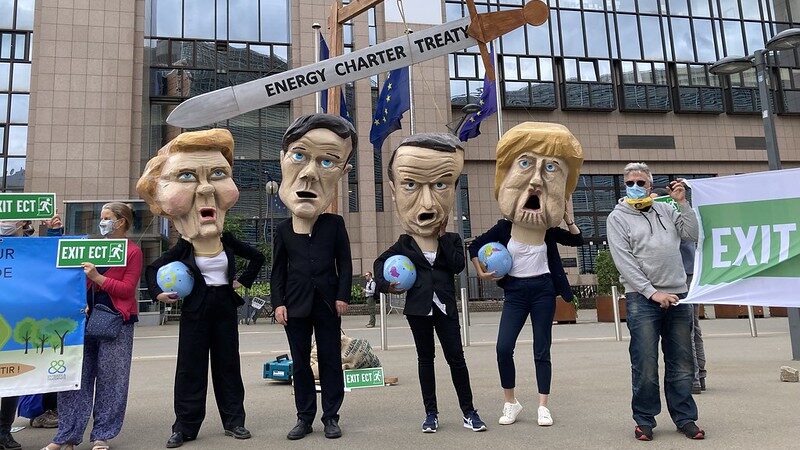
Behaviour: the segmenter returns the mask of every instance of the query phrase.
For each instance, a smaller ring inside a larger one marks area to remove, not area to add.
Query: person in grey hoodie
[[[624,174],[626,197],[622,198],[607,219],[607,231],[610,250],[626,292],[627,324],[631,336],[629,348],[632,367],[632,407],[636,439],[652,441],[655,418],[661,411],[660,392],[658,375],[659,339],[661,339],[665,366],[665,395],[670,416],[681,432],[691,439],[703,439],[706,433],[696,425],[698,410],[691,393],[694,374],[691,337],[693,306],[677,303],[687,292],[686,277],[679,248],[681,239],[697,241],[698,225],[696,214],[686,200],[685,188],[681,180],[672,182],[668,188],[670,195],[681,207],[681,213],[666,203],[653,202],[650,196],[653,179],[648,166],[643,163],[630,163],[625,167]]]

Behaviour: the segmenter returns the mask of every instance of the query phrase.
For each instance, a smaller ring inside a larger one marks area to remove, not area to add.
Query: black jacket
[[[335,300],[350,302],[352,282],[352,264],[349,240],[343,218],[338,215],[325,213],[319,216],[314,225],[310,236],[294,233],[291,217],[279,223],[275,231],[273,252],[274,260],[271,279],[272,307],[286,306],[288,317],[308,317],[312,310],[315,295],[320,296],[335,312]]]
[[[561,295],[565,301],[572,301],[574,297],[569,284],[558,249],[558,244],[575,247],[582,246],[584,242],[582,234],[573,234],[562,228],[557,227],[546,230],[545,241],[547,248],[548,267],[553,279],[556,295]],[[485,233],[475,238],[468,248],[471,258],[478,257],[478,251],[484,245],[491,242],[498,242],[507,247],[511,236],[512,222],[506,219],[502,219]],[[502,288],[508,278],[504,278],[498,281],[498,285]]]
[[[183,299],[182,312],[195,312],[199,310],[205,295],[207,287],[205,280],[195,261],[193,245],[181,237],[176,244],[146,268],[145,275],[150,295],[154,300],[163,292],[157,282],[157,273],[159,268],[174,261],[179,261],[185,264],[190,270],[194,279],[194,284],[191,293]],[[234,307],[244,304],[242,298],[234,291],[232,283],[236,280],[247,288],[251,287],[266,258],[255,248],[238,240],[232,234],[225,232],[221,237],[223,248],[228,260],[228,282],[234,302]],[[236,278],[235,255],[249,260],[248,265],[240,277]]]
[[[403,255],[409,258],[415,266],[417,274],[415,284],[406,293],[406,298],[404,310],[404,315],[427,316],[434,306],[433,297],[434,292],[441,303],[445,305],[448,317],[457,317],[455,290],[455,275],[459,274],[465,267],[463,241],[458,233],[447,233],[438,239],[439,244],[433,266],[428,262],[419,246],[410,235],[404,234],[399,237],[398,241],[376,259],[374,266],[374,274],[378,291],[385,293],[389,293],[390,283],[383,277],[385,261],[393,255]]]

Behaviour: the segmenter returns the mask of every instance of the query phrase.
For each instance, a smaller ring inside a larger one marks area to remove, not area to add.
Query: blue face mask
[[[637,185],[630,187],[626,187],[626,196],[631,199],[641,199],[647,197],[647,192],[645,188]]]

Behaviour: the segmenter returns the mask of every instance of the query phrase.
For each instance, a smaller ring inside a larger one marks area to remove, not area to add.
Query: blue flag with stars
[[[384,140],[393,132],[401,128],[401,121],[404,112],[408,111],[410,107],[409,72],[409,66],[393,70],[389,73],[378,98],[370,134],[370,141],[376,151],[380,151]]]
[[[353,121],[349,113],[346,102],[344,92],[344,85],[340,91],[340,116],[346,119],[352,123]],[[329,49],[323,36],[320,32],[320,53],[319,57],[320,61],[329,59]],[[321,92],[321,107],[323,112],[327,114],[328,96],[328,90],[326,89]]]
[[[491,80],[485,75],[484,80],[483,90],[479,100],[479,105],[481,108],[478,112],[471,114],[467,117],[459,133],[459,139],[463,142],[480,135],[480,123],[486,118],[497,112],[497,94],[495,81]],[[494,53],[492,48],[491,57],[494,62]]]

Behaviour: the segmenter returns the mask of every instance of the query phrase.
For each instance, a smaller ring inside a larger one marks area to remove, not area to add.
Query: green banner
[[[45,220],[53,218],[55,214],[56,196],[51,193],[0,193],[0,220],[7,221],[30,220]]]
[[[344,370],[345,384],[345,389],[350,389],[374,387],[380,387],[384,386],[384,372],[382,367],[378,367],[376,368],[358,369]]]
[[[88,262],[100,267],[116,267],[125,266],[127,262],[127,245],[128,241],[125,239],[60,239],[58,245],[57,268],[69,268],[80,267],[81,263]]]
[[[667,195],[666,196],[662,196],[652,199],[656,202],[669,203],[676,211],[680,212],[680,207],[676,201],[675,201],[671,196]]]
[[[703,205],[698,208],[702,220],[703,238],[703,255],[700,285],[716,285],[753,277],[776,277],[793,278],[800,277],[800,230],[798,230],[800,218],[800,198],[781,199],[734,203]]]

